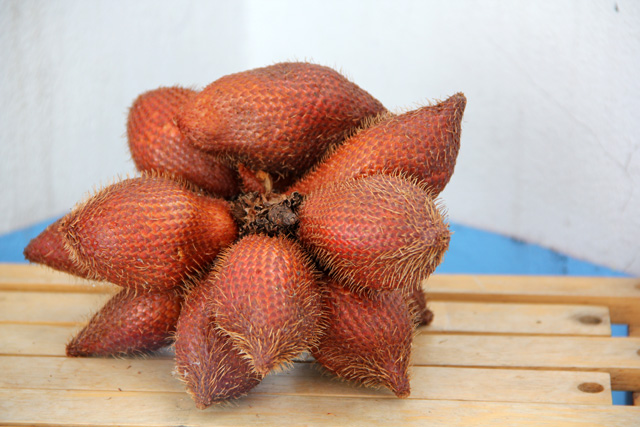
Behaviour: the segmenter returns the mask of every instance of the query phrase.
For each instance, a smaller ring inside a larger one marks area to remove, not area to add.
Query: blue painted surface
[[[50,224],[58,218],[51,218],[51,219],[41,222],[26,228],[5,234],[0,236],[0,262],[10,262],[14,263],[21,262],[26,262],[23,255],[24,248],[32,238],[36,237],[41,232]]]
[[[573,275],[626,277],[624,273],[573,258],[548,249],[494,233],[483,231],[458,224],[452,223],[450,227],[453,233],[449,249],[442,264],[438,267],[437,272],[444,273],[537,275]]]
[[[442,264],[438,267],[437,272],[442,273],[487,274],[539,275],[573,275],[626,277],[623,273],[590,263],[578,260],[551,250],[515,239],[453,223],[450,228],[454,233],[449,249]],[[0,262],[25,262],[22,252],[29,240],[36,236],[57,218],[53,218],[26,228],[0,236]],[[620,405],[632,405],[632,393],[613,391],[613,403]],[[612,336],[628,336],[628,325],[612,325]]]

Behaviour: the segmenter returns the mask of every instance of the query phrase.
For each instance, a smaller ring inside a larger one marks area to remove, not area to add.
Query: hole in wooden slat
[[[599,393],[603,391],[604,391],[604,387],[600,384],[591,382],[586,382],[579,385],[578,384],[578,389],[583,392],[588,393]]]
[[[578,318],[578,319],[581,323],[589,325],[597,325],[601,323],[602,323],[602,319],[600,317],[592,315],[584,315]]]

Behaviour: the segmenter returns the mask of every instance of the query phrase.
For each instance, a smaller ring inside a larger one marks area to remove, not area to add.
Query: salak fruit
[[[129,111],[127,122],[127,132],[129,148],[134,162],[139,171],[163,171],[179,176],[220,197],[230,197],[239,193],[239,185],[237,172],[211,154],[203,152],[191,144],[186,137],[182,135],[175,122],[175,117],[184,103],[196,94],[194,90],[178,87],[162,87],[142,94],[135,100]]]
[[[299,240],[331,275],[355,290],[372,291],[395,289],[411,290],[416,287],[433,272],[442,259],[449,245],[450,232],[441,208],[430,196],[425,186],[400,176],[373,175],[367,177],[330,184],[308,194],[299,211]]]
[[[310,351],[319,363],[339,377],[370,386],[388,388],[401,398],[410,395],[408,369],[414,329],[434,318],[421,285],[441,261],[451,238],[440,202],[435,199],[451,178],[459,151],[461,123],[467,100],[461,92],[441,102],[401,114],[391,114],[371,95],[329,67],[293,61],[223,76],[199,92],[180,87],[163,87],[143,93],[132,103],[127,120],[127,137],[132,159],[143,175],[108,185],[46,229],[25,248],[25,258],[81,277],[110,282],[125,288],[111,299],[67,345],[68,356],[116,356],[151,352],[175,340],[176,371],[199,409],[247,395],[270,372],[292,365],[295,357]]]
[[[427,298],[422,286],[417,286],[406,296],[410,308],[416,320],[417,326],[425,326],[430,324],[433,320],[434,314],[427,306]]]
[[[331,68],[302,62],[276,64],[225,76],[212,83],[188,101],[178,116],[177,123],[182,131],[197,147],[218,155],[223,155],[242,162],[254,171],[262,170],[275,174],[296,174],[307,169],[314,164],[330,145],[341,142],[353,129],[359,127],[365,119],[385,111],[383,105],[368,93]]]
[[[327,324],[325,332],[316,346],[312,348],[312,355],[324,367],[339,377],[373,387],[387,387],[399,397],[407,397],[410,392],[410,385],[408,371],[415,321],[402,293],[398,291],[381,291],[370,296],[353,293],[335,281],[329,281],[324,287],[323,309]]]
[[[191,184],[164,176],[145,174],[141,177],[124,180],[103,189],[80,205],[61,224],[67,231],[67,247],[77,263],[91,272],[91,278],[108,281],[124,287],[166,289],[180,285],[187,279],[198,276],[204,267],[209,266],[221,250],[237,238],[237,227],[230,213],[229,204],[223,200],[207,196]]]
[[[24,257],[31,262],[43,264],[60,271],[88,279],[91,275],[90,271],[85,266],[75,262],[73,257],[69,249],[66,245],[66,228],[63,228],[63,223],[67,220],[64,217],[57,220],[48,226],[35,238],[31,240],[24,250]]]
[[[197,407],[203,409],[211,405],[240,397],[246,394],[261,381],[261,377],[254,372],[249,361],[232,343],[231,338],[217,327],[214,315],[208,308],[208,301],[213,290],[208,280],[203,280],[189,291],[177,325],[175,346],[176,364],[176,372],[185,384],[188,392],[194,400]]]
[[[466,97],[459,93],[434,106],[427,106],[399,115],[389,115],[386,119],[382,117],[348,139],[307,174],[286,191],[290,194],[295,191],[305,195],[321,186],[354,178],[380,173],[389,173],[400,172],[424,182],[433,196],[437,196],[444,188],[453,174],[460,143],[461,122],[466,103]]]
[[[284,237],[271,237],[259,234],[246,236],[221,255],[211,279],[211,287],[215,289],[211,302],[218,326],[231,336],[235,345],[249,358],[254,370],[263,377],[271,370],[285,364],[291,363],[294,358],[307,349],[316,340],[321,330],[320,288],[317,283],[317,274],[309,257],[303,251],[297,242]]]
[[[109,356],[136,355],[154,351],[171,344],[172,338],[181,308],[182,298],[181,291],[174,289],[155,291],[135,291],[128,289],[123,289],[115,295],[94,315],[86,326],[67,344],[66,351],[67,356]]]

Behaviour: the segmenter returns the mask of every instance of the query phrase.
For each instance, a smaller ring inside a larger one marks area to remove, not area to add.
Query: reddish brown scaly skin
[[[79,357],[86,356],[109,356],[139,354],[157,350],[170,344],[177,320],[181,309],[182,297],[179,292],[172,290],[138,292],[123,289],[109,300],[92,318],[86,326],[67,344],[66,351],[67,356]]]
[[[253,371],[247,358],[233,346],[231,338],[216,327],[214,314],[206,308],[208,299],[213,290],[209,282],[203,281],[188,294],[177,325],[175,347],[176,371],[185,383],[188,392],[192,397],[200,410],[213,404],[240,397],[246,394],[260,382],[261,378]]]
[[[179,87],[162,87],[142,94],[135,100],[129,112],[127,123],[127,132],[130,151],[137,169],[141,171],[161,171],[179,176],[210,192],[221,197],[232,197],[240,191],[237,174],[233,169],[211,155],[196,148],[180,132],[175,122],[176,114],[185,102],[195,95],[195,91]]]
[[[254,192],[265,194],[271,191],[281,192],[292,184],[295,180],[293,176],[275,175],[275,176],[263,171],[254,171],[250,169],[242,163],[237,163],[237,169],[240,179],[242,191],[244,194]]]
[[[398,291],[383,291],[375,294],[371,297],[354,293],[335,282],[329,281],[326,286],[323,301],[327,326],[317,345],[312,348],[312,355],[324,367],[339,377],[373,387],[387,387],[399,397],[407,397],[410,393],[408,370],[414,327],[414,322],[403,295]]]
[[[265,182],[266,175],[260,176],[255,172],[251,170],[241,163],[240,162],[237,166],[238,173],[240,178],[241,186],[243,193],[250,193],[254,192],[261,193],[267,193]],[[261,177],[265,179],[261,179]]]
[[[215,312],[218,326],[232,337],[235,346],[249,357],[255,371],[263,376],[273,369],[290,362],[316,340],[321,328],[320,290],[316,280],[316,274],[308,258],[296,242],[283,237],[269,237],[265,235],[247,235],[222,255],[212,279],[211,286],[217,290],[211,300],[211,307]]]
[[[197,277],[204,268],[211,264],[221,249],[233,242],[237,236],[237,227],[231,215],[228,203],[223,200],[211,197],[185,182],[176,181],[167,177],[154,175],[144,175],[138,178],[127,179],[105,188],[73,211],[63,224],[67,229],[67,247],[79,263],[86,266],[94,279],[105,280],[124,287],[165,289],[180,285],[188,278]]]
[[[60,218],[43,230],[40,234],[30,241],[24,250],[24,257],[31,262],[42,264],[50,267],[56,270],[85,278],[89,277],[89,273],[82,265],[75,263],[68,249],[65,245],[65,240],[66,230],[60,227],[65,218]]]
[[[424,291],[421,286],[419,286],[410,291],[406,296],[408,304],[413,313],[416,320],[416,326],[428,326],[433,320],[434,314],[427,306],[427,298]]]
[[[461,92],[436,105],[425,107],[381,121],[355,134],[322,161],[315,168],[287,190],[288,195],[295,191],[305,195],[325,184],[371,175],[377,173],[400,172],[425,182],[434,196],[442,191],[452,176],[460,144],[461,121],[466,104],[466,97]]]
[[[190,100],[179,115],[177,123],[182,132],[192,140],[194,144],[204,150],[238,159],[254,170],[262,170],[275,174],[298,174],[312,166],[331,144],[341,142],[352,129],[359,127],[365,118],[381,113],[385,110],[382,104],[365,91],[331,68],[302,62],[276,64],[225,76],[212,83]]]
[[[408,290],[416,287],[433,272],[442,259],[449,243],[450,233],[443,216],[438,207],[424,187],[399,176],[373,175],[367,177],[326,186],[308,195],[299,210],[298,239],[330,274],[353,289],[365,291],[400,288]]]

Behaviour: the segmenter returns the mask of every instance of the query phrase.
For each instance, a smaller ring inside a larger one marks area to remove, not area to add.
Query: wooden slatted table
[[[149,426],[200,425],[214,426],[249,425],[422,425],[438,426],[565,425],[640,426],[640,406],[614,406],[611,402],[611,389],[640,392],[640,279],[455,275],[435,275],[424,285],[431,298],[430,306],[435,314],[435,322],[417,333],[412,356],[412,393],[408,399],[397,399],[388,391],[362,388],[330,378],[303,357],[288,371],[270,375],[246,397],[234,403],[198,411],[174,374],[171,349],[147,358],[108,359],[64,357],[64,345],[96,309],[116,291],[114,286],[89,282],[37,266],[0,264],[0,425],[142,425]],[[611,338],[611,322],[629,323],[632,336]]]

